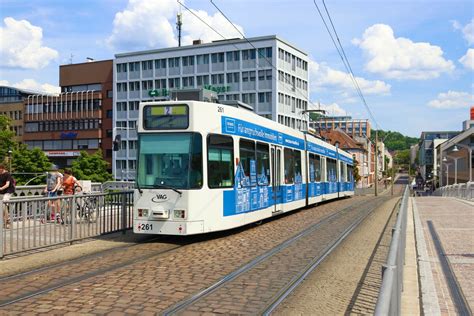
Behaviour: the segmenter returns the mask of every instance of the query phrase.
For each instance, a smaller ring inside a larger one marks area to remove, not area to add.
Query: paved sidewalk
[[[435,197],[418,197],[413,199],[415,216],[415,222],[419,218],[419,227],[423,234],[422,238],[417,235],[418,258],[422,298],[424,312],[447,315],[467,314],[474,309],[474,203],[451,198]],[[424,248],[426,249],[426,258],[419,250]]]

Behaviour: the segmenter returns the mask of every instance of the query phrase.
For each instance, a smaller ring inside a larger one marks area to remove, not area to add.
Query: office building
[[[0,86],[0,115],[5,115],[11,120],[10,123],[11,130],[15,133],[14,139],[13,140],[17,142],[23,142],[24,123],[23,125],[24,105],[24,101],[29,95],[36,94],[35,92],[25,90],[6,86]]]
[[[61,93],[57,95],[33,95],[27,98],[24,119],[25,128],[24,141],[30,148],[37,147],[43,150],[53,163],[61,167],[71,166],[73,159],[80,155],[81,149],[93,154],[100,148],[104,158],[111,164],[112,152],[112,66],[112,60],[106,60],[60,66],[60,79]]]
[[[434,140],[438,139],[443,140],[448,140],[460,133],[457,131],[426,131],[421,133],[419,145],[418,158],[418,172],[420,172],[425,181],[433,179],[434,175],[434,156],[435,144]]]
[[[115,177],[119,179],[133,179],[136,168],[136,153],[137,137],[135,129],[138,116],[138,105],[140,101],[157,100],[169,95],[171,90],[203,88],[215,91],[220,100],[237,100],[251,105],[256,113],[265,117],[299,130],[307,130],[308,118],[303,112],[308,108],[308,58],[307,54],[276,36],[265,36],[246,39],[235,39],[202,43],[196,40],[194,45],[145,51],[117,54],[114,63],[114,133],[122,136],[122,144],[114,159],[114,167]]]
[[[369,120],[365,119],[354,119],[349,116],[337,116],[329,117],[323,116],[314,121],[309,122],[310,127],[317,132],[321,130],[328,130],[339,129],[343,131],[352,137],[365,137],[370,138],[371,134],[371,128]]]
[[[437,156],[437,164],[439,171],[439,175],[438,180],[439,186],[470,182],[474,182],[474,144],[474,127],[471,127],[448,140],[439,144],[436,148]]]

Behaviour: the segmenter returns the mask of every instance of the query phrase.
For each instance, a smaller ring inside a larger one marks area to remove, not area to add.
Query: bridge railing
[[[474,201],[474,182],[469,182],[465,183],[462,183],[449,185],[442,187],[438,188],[434,193],[435,196],[449,197],[453,197],[467,200]]]
[[[67,195],[50,198],[36,195],[32,196],[18,196],[8,201],[0,201],[0,259],[7,255],[79,240],[119,231],[125,231],[133,226],[133,190],[122,190],[114,192]]]
[[[109,181],[104,183],[99,183],[93,182],[91,185],[92,192],[106,192],[114,190],[114,191],[119,190],[132,190],[135,184],[134,182],[120,181]],[[21,197],[28,196],[33,197],[42,195],[44,191],[45,185],[28,185],[24,186],[16,186],[14,197]]]
[[[382,269],[382,284],[377,301],[375,312],[375,315],[401,315],[401,295],[403,288],[403,270],[405,258],[406,233],[409,192],[408,186],[405,189],[400,206],[395,226],[392,230],[392,238],[386,263]]]

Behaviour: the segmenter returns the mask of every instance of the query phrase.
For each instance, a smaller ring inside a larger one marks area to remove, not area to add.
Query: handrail
[[[382,268],[382,284],[377,301],[375,311],[375,315],[401,315],[401,293],[403,289],[403,269],[405,258],[406,230],[407,224],[408,203],[409,191],[408,186],[406,186],[404,192],[397,217],[397,221],[393,230],[393,235],[386,264]]]

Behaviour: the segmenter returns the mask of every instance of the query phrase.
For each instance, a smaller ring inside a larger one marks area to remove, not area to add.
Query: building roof
[[[30,90],[21,88],[19,88],[11,86],[0,85],[0,88],[8,88],[14,90],[16,90],[18,93],[16,95],[20,94],[27,95],[32,95],[39,94],[42,92]],[[2,96],[4,96],[3,94]]]
[[[339,144],[339,148],[344,149],[364,149],[363,145],[355,140],[343,131],[339,129],[334,129],[330,130],[321,130],[320,132],[322,137],[326,139],[327,141],[333,145],[337,143]]]
[[[227,44],[247,44],[248,41],[253,42],[269,40],[276,40],[281,42],[291,47],[306,56],[309,55],[305,52],[286,41],[275,35],[267,35],[269,36],[253,37],[245,39],[237,38],[224,40],[220,40],[214,41],[210,43],[206,43],[194,45],[189,45],[178,47],[165,48],[132,52],[115,54],[115,58],[127,57],[141,55],[146,55],[150,54],[168,52],[172,51],[187,50],[206,47],[221,46]]]

